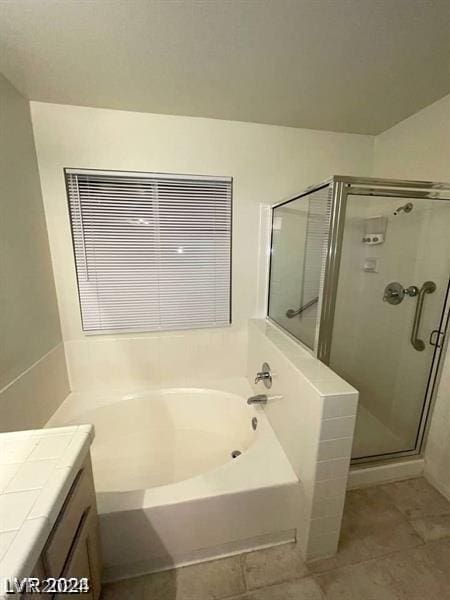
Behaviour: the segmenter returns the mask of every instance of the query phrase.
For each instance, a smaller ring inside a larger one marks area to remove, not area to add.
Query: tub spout
[[[265,394],[258,394],[247,399],[247,404],[251,405],[254,404],[258,404],[265,405],[269,401],[282,400],[283,396],[282,395],[278,395],[268,396]]]
[[[247,403],[247,404],[251,405],[252,404],[266,404],[268,399],[267,395],[265,394],[257,394],[259,395],[252,396],[248,398]]]

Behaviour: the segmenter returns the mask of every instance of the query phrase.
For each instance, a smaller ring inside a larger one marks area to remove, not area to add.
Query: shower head
[[[410,213],[413,209],[413,203],[409,202],[399,207],[395,210],[393,214],[396,216],[397,215],[402,211],[406,213]]]

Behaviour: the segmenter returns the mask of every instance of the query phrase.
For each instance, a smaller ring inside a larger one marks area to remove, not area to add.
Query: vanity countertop
[[[33,568],[40,555],[77,473],[86,458],[94,436],[94,429],[92,425],[73,426],[5,433],[0,434],[0,599],[4,593],[5,578],[21,578],[30,576]]]

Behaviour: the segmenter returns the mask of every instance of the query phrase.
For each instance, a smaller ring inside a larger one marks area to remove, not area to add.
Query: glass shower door
[[[445,306],[448,300],[450,264],[450,201],[419,198],[399,198],[356,195],[348,195],[329,363],[331,368],[359,390],[360,398],[352,456],[354,460],[408,453],[417,449],[430,396],[437,345],[441,343],[443,337]]]
[[[320,188],[306,193],[274,207],[272,217],[272,234],[268,316],[275,322],[310,349],[315,349],[319,320],[320,292],[328,241],[331,201],[330,185],[325,185]]]

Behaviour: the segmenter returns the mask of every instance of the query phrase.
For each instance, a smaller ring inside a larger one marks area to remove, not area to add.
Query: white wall
[[[0,431],[41,427],[69,393],[50,254],[28,101],[0,74],[0,175],[1,197],[0,238]]]
[[[246,320],[254,314],[257,301],[259,208],[261,203],[274,203],[336,173],[365,175],[370,171],[373,147],[372,137],[197,118],[190,118],[68,106],[31,102],[31,110],[63,333],[72,388],[78,390],[108,386],[127,389],[143,386],[197,381],[199,373],[205,378],[218,376],[218,367],[232,375],[245,375]],[[81,328],[63,171],[64,167],[132,170],[234,176],[233,251],[233,327],[225,329],[197,332],[85,337]]]
[[[447,96],[378,136],[375,141],[374,176],[450,182],[450,95]],[[450,353],[447,352],[426,447],[425,456],[426,474],[450,499]]]

